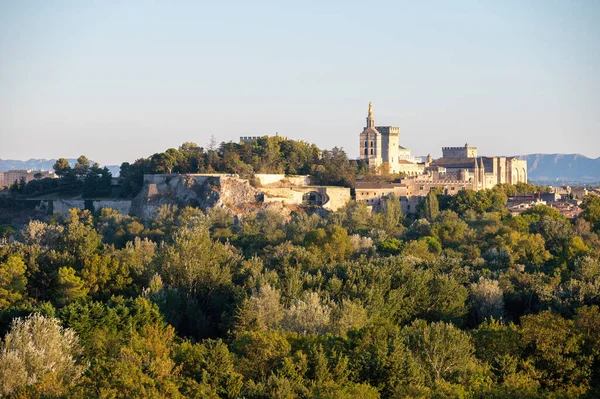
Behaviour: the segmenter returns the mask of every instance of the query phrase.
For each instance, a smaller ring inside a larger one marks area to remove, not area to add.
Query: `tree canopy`
[[[418,217],[403,216],[397,196],[383,198],[381,210],[372,211],[363,203],[351,202],[334,213],[300,209],[259,208],[240,215],[225,207],[206,210],[163,205],[154,219],[144,220],[104,208],[95,213],[75,209],[7,231],[0,247],[0,394],[12,398],[451,398],[522,398],[599,397],[600,391],[600,247],[594,198],[586,197],[584,214],[572,221],[542,205],[514,217],[504,210],[507,193],[518,188],[506,185],[475,193],[467,191],[451,198],[435,190],[424,199]],[[270,170],[303,172],[303,159],[314,155],[310,146],[288,149],[289,140],[269,138],[270,142],[215,146],[205,152],[191,142],[165,155],[146,160],[174,173],[184,167],[207,167],[206,158],[243,168],[265,167]],[[347,165],[338,151],[319,155],[333,164]],[[92,172],[101,174],[96,165],[87,165],[83,185]],[[258,150],[265,162],[247,163]],[[325,163],[321,175],[335,178]],[[296,163],[285,158],[298,151]],[[140,172],[135,166],[129,176]]]

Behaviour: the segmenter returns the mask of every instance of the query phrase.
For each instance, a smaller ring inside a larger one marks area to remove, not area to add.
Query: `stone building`
[[[389,173],[398,173],[399,157],[399,144],[400,128],[392,126],[375,126],[375,120],[373,114],[372,103],[369,103],[368,115],[366,121],[366,126],[360,136],[360,159],[366,162],[371,168],[378,168],[382,167],[384,163],[389,165]]]
[[[463,147],[442,147],[442,158],[477,158],[477,147],[472,147],[467,144]]]
[[[239,144],[247,143],[251,143],[258,139],[270,137],[280,137],[277,131],[275,135],[275,136],[268,135],[256,136],[241,136],[239,140]],[[287,140],[287,136],[281,136],[282,139]]]
[[[442,158],[435,160],[428,154],[426,162],[419,162],[410,156],[410,150],[399,146],[399,127],[375,127],[371,104],[369,104],[369,113],[367,119],[367,126],[360,135],[360,158],[371,167],[379,168],[383,165],[388,165],[390,173],[404,173],[405,177],[398,183],[377,183],[356,181],[356,201],[365,201],[368,205],[377,208],[382,198],[392,193],[400,197],[404,213],[413,213],[419,201],[428,194],[431,189],[440,187],[445,194],[453,195],[464,189],[477,190],[490,189],[497,184],[527,182],[527,162],[513,157],[478,156],[476,148],[466,144],[462,147],[442,147]]]
[[[406,175],[413,176],[423,174],[428,165],[427,162],[422,162],[420,158],[416,158],[411,155],[410,149],[400,146],[400,128],[395,126],[375,126],[372,103],[369,103],[368,115],[366,121],[366,126],[360,136],[360,159],[367,163],[368,167],[378,170],[380,173],[385,172],[393,174],[403,173]]]
[[[513,157],[498,157],[494,156],[488,157],[484,156],[478,157],[476,148],[465,144],[465,147],[445,147],[442,149],[443,153],[443,157],[431,162],[430,167],[445,167],[447,178],[472,180],[474,184],[475,189],[482,189],[491,188],[497,184],[507,183],[514,184],[518,182],[527,182],[527,162]]]
[[[24,170],[10,170],[8,171],[0,172],[0,187],[9,186],[15,182],[20,182],[22,178],[27,183],[35,179],[36,175],[40,178],[56,178],[54,171],[46,171]]]

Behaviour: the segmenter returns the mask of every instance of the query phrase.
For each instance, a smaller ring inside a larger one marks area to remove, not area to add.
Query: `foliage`
[[[25,276],[26,266],[21,258],[17,256],[10,256],[5,263],[0,263],[0,309],[3,309],[7,307],[11,304],[20,301],[25,293],[27,280]]]
[[[6,335],[0,346],[0,394],[6,395],[20,391],[29,386],[38,384],[38,390],[52,394],[59,394],[80,378],[86,367],[81,361],[80,356],[82,352],[77,336],[72,330],[62,328],[58,319],[48,318],[38,314],[34,314],[24,319],[17,318],[12,323],[10,332]]]
[[[291,175],[308,174],[313,175],[319,184],[332,185],[353,186],[359,170],[357,162],[349,160],[347,155],[340,147],[322,151],[315,146],[303,141],[296,141],[277,136],[273,137],[263,136],[251,142],[238,143],[224,142],[218,145],[213,137],[205,149],[194,143],[185,143],[177,149],[171,148],[163,153],[157,153],[147,158],[141,158],[132,163],[123,163],[120,170],[121,196],[134,196],[141,190],[144,174],[175,173],[234,173],[248,178],[255,173],[283,173]]]
[[[77,210],[42,221],[35,220],[14,229],[0,245],[0,331],[5,334],[0,359],[0,378],[4,394],[14,397],[123,398],[309,398],[455,398],[523,398],[596,397],[600,395],[600,249],[594,198],[586,198],[583,215],[571,222],[547,206],[534,207],[517,217],[505,213],[506,197],[533,188],[506,184],[475,193],[467,190],[452,198],[434,190],[420,204],[421,218],[414,220],[402,214],[399,198],[385,197],[381,211],[373,212],[362,203],[351,202],[337,212],[320,213],[303,209],[287,214],[268,208],[237,214],[225,207],[202,211],[193,207],[161,206],[154,220],[142,220],[105,209],[96,214]],[[260,139],[253,143],[210,143],[205,150],[192,142],[122,168],[125,195],[133,195],[143,173],[210,171],[310,173],[324,181],[348,183],[360,168],[338,150],[321,153],[313,146],[276,137]],[[88,184],[102,174],[82,158],[75,168],[62,166],[60,184]],[[29,343],[25,352],[6,348],[18,338]],[[64,345],[55,345],[65,336],[73,338]],[[59,352],[64,366],[54,367]],[[23,333],[52,330],[49,335]]]

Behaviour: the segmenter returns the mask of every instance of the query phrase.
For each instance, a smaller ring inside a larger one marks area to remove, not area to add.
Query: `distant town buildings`
[[[15,181],[20,182],[23,178],[26,183],[35,179],[49,178],[53,178],[57,177],[54,171],[46,171],[24,170],[12,170],[8,171],[0,172],[0,187],[4,187],[12,185]]]
[[[572,219],[578,216],[582,211],[580,206],[582,199],[573,198],[573,192],[580,192],[583,188],[587,193],[587,189],[583,187],[572,188],[567,186],[550,187],[551,192],[545,193],[524,194],[511,197],[508,199],[507,206],[508,211],[514,216],[518,215],[531,208],[537,205],[545,205],[555,209],[568,219]]]

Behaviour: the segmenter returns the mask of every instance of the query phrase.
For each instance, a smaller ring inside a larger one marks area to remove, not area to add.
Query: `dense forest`
[[[600,394],[600,197],[587,196],[580,217],[572,222],[543,204],[514,217],[505,212],[506,197],[520,188],[504,184],[481,192],[464,191],[452,198],[432,191],[423,201],[418,218],[403,216],[398,198],[388,196],[380,213],[371,212],[363,203],[352,202],[339,211],[325,214],[311,207],[287,213],[262,208],[239,217],[225,208],[201,209],[164,206],[154,220],[139,220],[104,208],[97,214],[77,210],[45,221],[32,221],[17,231],[5,234],[0,253],[0,396],[15,398],[596,398]]]

